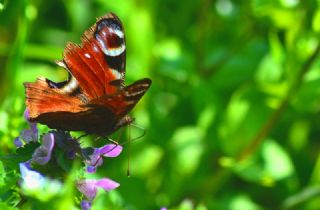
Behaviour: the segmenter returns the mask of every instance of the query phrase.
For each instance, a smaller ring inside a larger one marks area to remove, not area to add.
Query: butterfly
[[[63,60],[57,62],[58,65],[68,71],[68,80],[57,83],[45,78],[41,77],[32,83],[28,82],[24,83],[26,98],[26,105],[29,112],[29,121],[36,122],[47,125],[49,128],[68,131],[83,131],[89,134],[95,134],[107,136],[120,128],[133,122],[133,119],[128,114],[150,87],[151,83],[151,79],[145,78],[137,81],[127,86],[124,85],[125,77],[126,50],[124,30],[123,26],[119,18],[114,13],[110,13],[98,18],[95,24],[85,31],[81,38],[81,44],[67,43],[63,55]]]

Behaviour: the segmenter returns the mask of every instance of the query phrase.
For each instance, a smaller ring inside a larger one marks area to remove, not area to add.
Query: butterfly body
[[[44,124],[51,128],[69,131],[84,131],[88,133],[103,135],[109,135],[121,127],[129,124],[134,120],[128,114],[149,88],[151,84],[151,80],[146,78],[139,80],[128,86],[124,86],[125,72],[125,55],[126,51],[123,27],[119,19],[116,15],[110,13],[100,18],[91,28],[85,31],[81,39],[82,43],[80,46],[73,43],[68,43],[64,52],[64,59],[56,63],[64,68],[70,73],[67,81],[56,83],[45,78],[38,78],[36,82],[32,83],[25,83],[26,93],[26,104],[30,114],[30,120]]]

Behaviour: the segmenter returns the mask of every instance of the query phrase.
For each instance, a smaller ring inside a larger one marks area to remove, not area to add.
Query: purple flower
[[[91,208],[91,202],[90,202],[86,200],[82,200],[80,204],[82,210],[90,210]]]
[[[40,173],[30,168],[30,161],[26,161],[28,162],[21,163],[19,164],[20,168],[21,177],[22,179],[20,183],[21,189],[23,194],[33,196],[33,197],[44,201],[45,200],[49,200],[54,197],[60,193],[61,193],[62,188],[62,184],[60,181],[46,177]]]
[[[28,108],[26,108],[24,112],[24,117],[29,123],[30,119],[30,112]]]
[[[93,173],[96,171],[96,167],[100,166],[103,162],[102,156],[103,157],[117,157],[122,151],[122,146],[115,144],[108,144],[99,148],[95,148],[92,154],[90,156],[89,154],[89,159],[85,161],[88,166],[87,167],[87,172],[89,173]]]
[[[108,145],[104,145],[104,146],[97,149],[98,150],[97,152],[101,155],[107,157],[115,157],[119,156],[122,151],[122,146],[121,146],[117,144],[106,144]]]
[[[21,176],[22,178],[22,185],[29,189],[36,189],[41,187],[44,185],[45,179],[40,173],[33,170],[31,170],[29,161],[24,163],[21,163],[19,164]]]
[[[52,131],[53,135],[54,133],[55,141],[56,145],[63,151],[68,159],[73,159],[75,158],[77,153],[80,154],[81,152],[80,143],[74,138],[72,138],[69,132],[57,131]]]
[[[95,173],[96,171],[96,167],[94,166],[87,166],[86,170],[88,174],[89,173]]]
[[[32,161],[33,161],[41,165],[44,165],[50,161],[51,156],[55,141],[54,135],[52,133],[48,133],[43,136],[43,140],[42,145],[37,148],[34,152],[32,156]]]
[[[24,129],[26,130],[22,130],[20,133],[20,138],[24,140],[26,142],[24,143],[37,142],[38,138],[38,134],[33,131],[30,129]]]
[[[19,140],[17,139],[15,139],[15,142],[14,142],[17,147],[21,147],[23,146],[23,142],[28,143],[33,142],[31,141],[37,142],[38,140],[38,131],[37,124],[29,121],[29,111],[27,108],[24,113],[24,116],[27,121],[29,125],[30,129],[26,129],[21,131],[20,133]]]
[[[23,142],[21,141],[20,137],[16,137],[14,140],[14,143],[17,148],[18,148],[23,146]]]
[[[30,122],[30,114],[28,109],[26,109],[24,113],[24,116],[28,123],[31,129],[34,133],[38,133],[37,123]]]
[[[83,180],[79,180],[76,185],[77,185],[78,190],[83,194],[84,194],[89,201],[92,201],[96,196],[97,190],[98,188],[102,188],[106,191],[109,191],[114,189],[118,187],[120,184],[112,180],[107,178],[102,178],[104,179],[97,180],[93,179],[89,180],[90,179]]]
[[[24,113],[24,116],[28,123],[30,127],[30,132],[32,135],[34,141],[37,141],[38,139],[38,132],[37,123],[30,122],[30,118],[29,111],[27,108]]]
[[[98,148],[94,148],[90,147],[86,148],[82,148],[77,138],[73,138],[68,131],[51,131],[42,136],[42,144],[34,150],[31,160],[19,164],[22,179],[21,182],[21,186],[22,192],[28,195],[38,195],[42,198],[45,197],[50,198],[60,192],[62,188],[62,182],[55,180],[56,177],[62,178],[66,170],[70,170],[73,161],[66,161],[59,159],[64,157],[67,159],[81,158],[87,167],[86,169],[88,173],[94,173],[98,167],[103,163],[103,157],[117,157],[122,151],[122,146],[115,144],[108,144]],[[81,206],[82,210],[90,210],[93,201],[97,194],[98,189],[101,188],[107,191],[117,188],[120,184],[108,178],[103,178],[101,179],[82,179],[76,182],[76,188],[86,197],[81,202]],[[29,129],[23,130],[20,134],[20,136],[13,140],[16,147],[21,147],[25,144],[33,141],[38,142],[38,131],[37,124],[30,122],[29,110],[25,109],[24,118],[28,121]],[[39,169],[41,169],[41,173],[34,170],[30,166],[35,163],[38,164]],[[47,167],[39,167],[39,165],[44,165],[47,164]],[[53,164],[53,169],[49,164]],[[50,174],[50,178],[45,176]],[[45,192],[45,194],[39,193],[37,192]],[[61,170],[62,171],[52,171],[52,170]]]

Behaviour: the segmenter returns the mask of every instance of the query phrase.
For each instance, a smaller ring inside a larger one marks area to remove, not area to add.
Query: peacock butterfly
[[[56,83],[48,79],[42,77],[38,78],[36,82],[30,83],[24,83],[26,94],[26,105],[29,112],[29,117],[31,122],[37,122],[44,124],[53,129],[69,131],[83,131],[89,134],[108,135],[112,133],[121,127],[130,124],[133,120],[128,114],[150,87],[152,81],[147,78],[139,80],[128,86],[124,85],[125,75],[126,45],[123,26],[119,18],[114,13],[109,13],[98,19],[94,25],[84,32],[81,38],[81,45],[68,42],[63,54],[63,60],[56,63],[67,70],[69,75],[67,80],[62,82]]]

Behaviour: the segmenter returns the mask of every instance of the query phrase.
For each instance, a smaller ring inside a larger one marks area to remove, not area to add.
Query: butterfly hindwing
[[[26,90],[26,104],[29,110],[30,114],[30,118],[33,119],[38,117],[42,114],[52,112],[52,113],[60,111],[62,112],[79,113],[87,110],[88,108],[84,107],[83,102],[79,97],[75,97],[63,94],[59,88],[55,88],[50,82],[50,81],[44,78],[38,78],[36,82],[32,83],[24,83]]]

